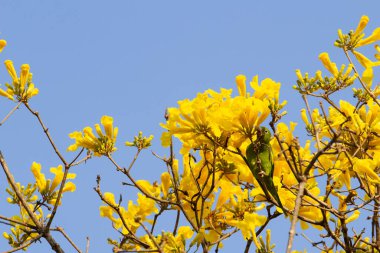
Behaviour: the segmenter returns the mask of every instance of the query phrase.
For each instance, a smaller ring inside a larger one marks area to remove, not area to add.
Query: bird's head
[[[269,143],[271,139],[271,133],[269,129],[265,127],[261,127],[259,128],[258,129],[258,139],[264,143]]]

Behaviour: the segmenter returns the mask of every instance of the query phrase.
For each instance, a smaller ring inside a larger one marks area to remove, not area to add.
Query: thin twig
[[[253,240],[252,239],[248,239],[246,245],[244,252],[244,253],[248,253]]]
[[[62,227],[56,227],[56,230],[60,232],[68,241],[75,249],[78,253],[82,253],[82,252],[75,244],[72,240],[66,233]]]
[[[139,252],[144,253],[157,252],[159,251],[155,249],[151,250],[147,249],[148,250],[126,250],[118,249],[114,249],[114,252],[119,253],[127,253],[132,252],[141,253]]]
[[[315,247],[320,250],[323,251],[327,250],[325,249],[320,247],[317,245],[321,243],[324,244],[324,243],[323,241],[319,242],[318,243],[314,242],[303,233],[300,234],[307,240],[307,241],[311,243],[313,247]]]
[[[289,231],[289,236],[287,246],[287,253],[291,253],[291,251],[295,234],[296,228],[297,219],[299,211],[301,204],[302,198],[304,193],[304,189],[306,184],[306,179],[305,179],[301,181],[299,185],[299,189],[296,200],[295,207],[293,214],[293,216],[290,230]]]
[[[86,246],[85,253],[88,253],[89,252],[90,242],[90,238],[88,237],[86,237]]]
[[[24,103],[24,104],[29,111],[37,118],[43,130],[49,141],[55,152],[65,166],[65,167],[67,166],[67,162],[66,161],[58,149],[53,140],[50,134],[48,129],[43,122],[38,112],[33,110],[28,104],[29,103]]]
[[[109,206],[114,209],[119,216],[121,220],[123,225],[128,232],[131,236],[131,240],[138,244],[143,246],[145,248],[149,248],[149,245],[145,243],[138,239],[131,229],[129,227],[123,215],[120,210],[120,207],[115,205],[112,203],[111,203],[106,199],[104,197],[101,191],[100,186],[100,177],[98,174],[97,181],[97,185],[98,186],[94,187],[95,192],[97,193],[101,200]]]
[[[318,149],[319,150],[321,149],[320,142],[319,133],[319,129],[316,128],[315,122],[312,116],[311,110],[306,96],[305,94],[302,94],[302,97],[305,103],[309,117],[311,121],[314,130],[315,138],[316,136],[316,141]]]
[[[147,228],[143,223],[143,222],[140,221],[142,220],[136,220],[135,218],[135,221],[137,221],[145,231],[148,235],[151,240],[156,247],[158,251],[158,252],[162,253],[162,251],[160,247],[156,241],[153,235],[151,234]]]
[[[24,197],[20,191],[19,190],[11,172],[10,171],[8,166],[0,150],[0,163],[5,173],[9,183],[16,194],[21,203],[22,207],[26,210],[29,216],[32,220],[33,222],[36,226],[38,230],[41,230],[42,226],[33,212],[30,208]]]
[[[137,157],[135,156],[134,160],[133,160],[128,169],[123,168],[117,164],[115,160],[113,159],[111,155],[108,155],[109,160],[114,164],[118,172],[119,171],[120,171],[126,175],[131,181],[136,188],[148,198],[152,199],[158,202],[163,203],[175,205],[177,204],[174,202],[169,201],[161,199],[158,198],[153,196],[148,193],[140,186],[139,186],[129,172],[129,169],[132,168],[133,165]]]
[[[0,219],[8,221],[12,223],[15,223],[23,226],[26,227],[33,229],[35,229],[36,231],[37,227],[36,226],[29,224],[18,221],[7,217],[3,216],[0,215]],[[12,226],[12,224],[8,224],[11,226]]]
[[[69,164],[68,166],[70,167],[73,166],[73,165],[83,152],[84,150],[84,148],[82,148],[78,154],[76,156]],[[88,154],[85,158],[89,156]]]
[[[61,200],[64,186],[66,182],[68,173],[70,168],[69,165],[65,165],[65,168],[62,180],[60,184],[60,186],[56,200],[55,204],[54,205],[53,210],[48,221],[46,225],[46,228],[50,228],[50,227],[55,216],[59,205]]]
[[[177,212],[175,224],[173,232],[174,237],[176,235],[179,223],[180,215],[180,210],[177,211]]]
[[[375,236],[373,236],[373,241],[371,241],[379,247],[380,245],[380,231],[379,220],[378,216],[380,205],[378,201],[376,201],[376,197],[374,203],[373,217],[372,222]],[[376,187],[377,195],[379,195],[380,193],[380,187],[377,185]]]
[[[0,123],[0,126],[2,126],[9,117],[19,108],[22,103],[23,102],[19,102],[5,117]]]
[[[35,238],[34,238],[25,244],[22,245],[18,247],[12,249],[8,251],[2,253],[10,253],[25,249],[25,248],[29,246],[33,243],[40,239],[43,236],[39,235]]]
[[[220,237],[219,239],[214,242],[210,243],[209,246],[211,246],[217,244],[218,244],[227,238],[228,238],[240,230],[235,228],[234,230],[228,233],[221,236]]]

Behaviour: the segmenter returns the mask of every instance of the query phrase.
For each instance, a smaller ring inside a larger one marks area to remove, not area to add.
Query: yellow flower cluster
[[[12,79],[12,83],[10,84],[6,83],[5,86],[8,88],[5,90],[0,88],[0,95],[14,101],[15,99],[20,102],[26,102],[32,97],[38,94],[39,90],[35,87],[32,81],[32,73],[30,73],[30,68],[29,64],[22,64],[20,72],[20,76],[18,76],[16,71],[11,60],[6,60],[4,63],[7,70]],[[0,40],[0,51],[1,53],[7,44],[6,40]]]
[[[19,246],[23,245],[37,237],[40,234],[28,227],[18,224],[13,223],[11,229],[11,233],[3,232],[3,237],[8,240],[8,244],[14,248],[21,247]],[[21,223],[28,224],[32,226],[35,225],[33,221],[29,216],[26,210],[22,207],[20,207],[20,216],[17,215],[12,217],[12,219]],[[44,218],[43,213],[41,207],[34,211],[35,217],[39,220]],[[29,204],[29,208],[33,210],[35,205]],[[28,249],[25,246],[24,250]]]
[[[36,189],[36,185],[34,184],[28,184],[27,187],[24,186],[19,183],[16,183],[16,186],[18,190],[22,195],[28,203],[34,203],[38,198],[38,196],[34,194]],[[19,204],[19,199],[17,196],[17,195],[12,188],[13,187],[8,187],[10,188],[6,188],[7,193],[11,196],[7,198],[7,202],[11,204]]]
[[[123,234],[133,238],[138,230],[142,230],[143,223],[152,223],[151,216],[159,212],[156,201],[149,197],[165,200],[168,200],[173,197],[169,190],[171,184],[169,174],[166,172],[161,175],[162,182],[161,186],[155,182],[153,185],[148,181],[144,180],[137,180],[136,183],[141,191],[143,193],[138,193],[137,204],[135,204],[130,200],[126,208],[115,201],[114,193],[105,192],[102,197],[106,205],[104,206],[100,206],[100,214],[102,217],[106,217],[112,221],[112,226]],[[154,237],[154,239],[147,235],[141,236],[121,245],[116,241],[110,240],[110,243],[123,250],[143,250],[147,247],[154,249],[156,245],[160,245],[164,252],[185,252],[185,241],[193,236],[193,230],[187,226],[180,226],[177,231],[176,235],[170,232],[164,232]]]
[[[35,178],[38,191],[39,191],[43,198],[43,201],[54,205],[57,199],[58,195],[58,190],[57,186],[61,184],[64,174],[62,165],[55,167],[50,168],[51,173],[55,174],[54,180],[46,180],[45,175],[41,171],[41,164],[34,162],[31,167],[31,170]],[[74,183],[70,181],[65,183],[62,193],[70,191],[71,192],[75,191],[76,187]],[[74,179],[77,175],[73,173],[67,173],[67,179]]]
[[[369,37],[365,37],[364,30],[366,27],[369,20],[368,16],[362,16],[358,25],[355,31],[351,31],[347,34],[343,34],[341,30],[338,30],[338,35],[339,39],[335,43],[336,46],[342,48],[346,51],[346,50],[350,50],[353,54],[358,62],[363,66],[364,70],[362,74],[362,80],[366,85],[369,89],[372,85],[374,72],[372,67],[380,66],[380,49],[379,45],[375,44],[374,47],[377,53],[374,56],[377,61],[373,61],[358,51],[356,50],[361,47],[376,43],[376,42],[380,41],[380,27],[376,28]],[[374,91],[376,97],[380,94],[380,89]],[[358,91],[356,91],[356,95],[362,94]]]
[[[246,77],[240,74],[236,79],[238,93],[237,97],[232,95],[232,90],[222,89],[218,92],[211,90],[200,93],[192,100],[186,99],[178,102],[178,108],[168,108],[168,121],[160,125],[169,131],[163,133],[161,140],[163,146],[169,146],[173,135],[181,141],[181,154],[183,155],[182,172],[179,177],[178,160],[174,161],[173,165],[178,184],[178,197],[181,201],[187,216],[193,223],[200,226],[198,234],[193,242],[205,240],[212,244],[217,241],[224,232],[234,228],[239,229],[245,239],[252,239],[258,248],[262,246],[256,237],[256,229],[265,223],[266,217],[256,213],[265,207],[264,203],[258,206],[255,202],[266,201],[265,195],[254,178],[244,160],[244,150],[256,137],[256,129],[267,120],[269,115],[274,115],[285,106],[286,101],[279,103],[279,96],[280,84],[268,78],[260,81],[256,75],[249,84],[253,92],[247,92]],[[280,192],[281,198],[286,198],[285,190],[280,189],[281,172],[282,168],[277,166],[274,180]],[[255,185],[251,191],[241,185]],[[173,183],[170,188],[174,192]],[[295,196],[290,193],[292,200]],[[173,193],[171,198],[176,198]]]
[[[293,133],[297,124],[293,122],[290,122],[289,126],[282,122],[277,125],[276,133],[285,150],[283,152],[277,140],[272,139],[271,143],[275,159],[274,160],[274,164],[275,168],[274,173],[274,180],[275,184],[280,185],[280,180],[285,187],[278,187],[278,193],[284,206],[289,210],[294,210],[295,206],[296,195],[288,190],[293,186],[298,184],[295,174],[290,167],[285,157],[292,157],[291,148],[297,147],[298,153],[294,158],[293,168],[296,167],[299,172],[297,173],[304,173],[313,155],[310,149],[310,141],[307,141],[303,147],[299,144]],[[312,197],[308,196],[304,196],[302,202],[299,212],[301,220],[301,227],[304,229],[308,228],[307,223],[301,218],[305,218],[313,224],[321,221],[323,218],[322,214],[318,207],[319,205],[316,199],[323,200],[323,196],[320,195],[320,191],[314,177],[307,180],[306,188],[312,195]],[[311,177],[314,173],[314,167],[309,173]],[[321,227],[312,225],[319,229]]]
[[[68,147],[68,151],[74,151],[81,147],[93,152],[95,156],[109,155],[116,150],[115,143],[118,132],[118,128],[113,126],[113,118],[109,116],[104,115],[101,119],[101,124],[104,129],[104,133],[99,124],[95,124],[95,129],[98,136],[95,136],[91,127],[85,127],[82,132],[76,131],[69,134],[70,138],[75,140],[75,143]]]
[[[148,137],[143,136],[141,130],[138,135],[134,137],[134,141],[132,142],[125,142],[125,144],[126,146],[135,147],[140,150],[148,148],[150,145],[151,147],[151,142],[153,139],[153,135],[151,135]]]
[[[330,107],[326,120],[320,113],[318,109],[314,110],[312,117],[320,137],[329,139],[333,138],[333,131],[340,134],[337,143],[334,148],[336,149],[339,155],[333,154],[325,154],[319,159],[320,169],[330,174],[335,182],[337,187],[345,186],[351,190],[351,177],[358,177],[366,182],[367,191],[374,193],[376,185],[380,184],[380,180],[377,169],[380,165],[380,137],[378,134],[380,131],[380,108],[374,101],[369,100],[367,104],[358,108],[352,105],[348,101],[341,100],[338,108]],[[306,126],[311,124],[307,118],[304,118]]]
[[[0,89],[0,95],[5,97],[11,100],[15,100],[15,96],[17,101],[23,102],[27,102],[30,98],[38,94],[39,90],[34,87],[34,83],[32,81],[32,73],[30,73],[30,66],[27,64],[23,64],[21,67],[20,76],[18,76],[16,71],[11,60],[6,60],[5,65],[8,72],[12,79],[12,84],[5,83],[7,90]]]
[[[322,71],[318,70],[314,77],[309,77],[308,72],[303,75],[299,69],[296,70],[296,74],[298,78],[297,83],[298,84],[293,87],[303,94],[310,94],[315,92],[321,90],[326,94],[331,94],[339,90],[347,87],[352,85],[356,79],[358,75],[352,74],[353,68],[352,63],[347,66],[344,64],[342,64],[339,70],[336,63],[332,62],[327,52],[324,52],[319,55],[319,59],[320,59],[323,65],[332,75],[331,77],[322,77]]]
[[[278,105],[278,101],[280,84],[268,78],[263,80],[259,86],[258,77],[254,77],[250,84],[254,90],[253,94],[246,93],[246,88],[245,77],[241,75],[236,77],[239,92],[239,96],[231,97],[232,90],[221,89],[219,93],[212,90],[208,90],[203,93],[199,93],[193,100],[186,99],[178,102],[179,108],[168,108],[169,120],[164,124],[160,125],[169,131],[163,134],[161,139],[164,146],[167,146],[170,142],[170,137],[173,135],[181,140],[183,144],[181,154],[187,153],[192,149],[198,149],[207,144],[217,143],[222,146],[225,145],[235,148],[240,148],[243,142],[251,138],[255,135],[256,128],[262,124],[267,118],[270,113],[269,105],[274,104]],[[278,106],[285,106],[285,102]]]

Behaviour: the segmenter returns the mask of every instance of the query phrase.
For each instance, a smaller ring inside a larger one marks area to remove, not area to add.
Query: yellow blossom
[[[274,99],[276,103],[279,101],[279,93],[281,85],[281,84],[269,78],[264,78],[266,79],[262,80],[260,86],[258,83],[258,78],[259,77],[255,76],[250,84],[251,84],[252,89],[256,90],[255,91],[253,95],[256,98],[263,100],[266,98],[271,100]]]
[[[54,191],[58,185],[62,182],[64,174],[63,170],[63,166],[62,165],[58,165],[60,166],[50,168],[50,172],[56,175],[50,187],[50,191]],[[67,173],[67,179],[75,179],[76,175],[77,174],[71,173]]]
[[[25,87],[27,80],[29,76],[30,66],[28,64],[24,64],[21,66],[20,81],[20,87],[23,91],[25,88]]]
[[[353,170],[358,173],[358,175],[362,176],[364,178],[369,182],[373,184],[380,184],[380,178],[375,171],[376,167],[376,162],[371,159],[360,159],[356,158],[355,157],[354,162]]]
[[[240,75],[236,76],[236,81],[239,93],[240,96],[244,96],[245,98],[246,94],[246,77],[243,75]]]
[[[11,100],[14,100],[14,95],[18,101],[25,102],[32,97],[38,94],[39,90],[35,88],[32,82],[32,75],[29,71],[31,67],[27,64],[23,64],[21,67],[21,73],[19,78],[11,60],[7,60],[4,62],[8,72],[12,79],[12,84],[6,84],[7,90],[0,89],[0,96],[3,96]]]
[[[63,179],[64,174],[62,165],[55,167],[50,168],[51,173],[55,174],[55,177],[52,182],[50,179],[46,181],[45,175],[41,171],[41,164],[34,162],[31,167],[31,170],[36,180],[36,185],[37,183],[38,190],[41,194],[46,199],[49,204],[55,204],[58,193],[57,186],[61,184]],[[72,182],[65,182],[63,189],[63,193],[68,191],[72,192],[76,190],[76,185]],[[74,179],[77,175],[73,173],[67,173],[66,179]]]
[[[117,206],[117,203],[116,205],[114,194],[110,192],[105,192],[103,196],[105,200],[109,203],[114,206]]]
[[[161,191],[162,191],[165,198],[167,197],[169,190],[169,188],[171,184],[171,178],[169,173],[167,172],[165,172],[161,174],[161,180],[162,182],[161,187]]]
[[[261,226],[265,223],[267,217],[259,215],[256,213],[247,213],[247,211],[244,215],[244,219],[240,221],[232,221],[228,224],[235,226],[240,229],[244,239],[247,240],[252,238],[255,244],[258,248],[261,248],[261,246],[258,240],[257,241],[256,233],[255,231],[256,227]]]
[[[41,172],[41,164],[39,164],[35,162],[33,162],[31,168],[31,170],[36,180],[37,185],[40,192],[42,192],[46,191],[47,182],[44,174],[42,173]]]
[[[379,45],[375,45],[375,48],[377,52],[375,55],[375,57],[379,62],[380,60],[380,46]]]
[[[357,36],[361,34],[364,30],[367,25],[367,24],[369,21],[369,17],[365,15],[363,15],[360,20],[358,25],[355,31],[354,30],[354,35]]]
[[[116,139],[118,132],[118,128],[113,126],[113,118],[105,115],[101,119],[101,123],[103,126],[105,132],[103,132],[99,124],[95,124],[95,129],[98,136],[97,138],[93,132],[91,127],[85,127],[82,132],[76,131],[69,134],[70,138],[75,140],[75,143],[69,146],[67,150],[70,151],[75,151],[80,147],[85,148],[91,151],[93,151],[95,156],[107,155],[115,151],[116,149],[115,145]]]
[[[366,38],[361,39],[356,46],[357,47],[358,47],[374,43],[375,42],[380,40],[380,27],[379,27],[375,29],[371,35]]]
[[[2,52],[7,43],[5,40],[0,40],[0,52]]]
[[[349,223],[357,219],[357,217],[358,219],[360,215],[360,211],[359,210],[355,210],[353,214],[348,218],[346,219],[346,223]]]
[[[151,146],[151,142],[153,139],[153,135],[148,136],[150,137],[143,136],[142,131],[139,131],[139,132],[138,136],[135,136],[133,142],[128,142],[130,141],[125,142],[125,145],[128,146],[133,147],[133,146],[139,149],[139,150],[149,148],[147,147]]]
[[[302,108],[304,109],[301,109],[301,115],[302,119],[306,125],[309,125],[310,124],[306,113],[306,109]]]
[[[319,55],[319,58],[324,66],[330,73],[334,75],[334,77],[337,77],[339,73],[338,69],[335,63],[331,62],[329,57],[328,53],[324,52]]]
[[[76,189],[76,185],[72,182],[71,181],[66,183],[65,183],[64,187],[62,191],[63,193],[66,192],[71,191],[69,192],[74,192]]]
[[[356,58],[359,62],[364,68],[371,68],[375,66],[379,66],[380,65],[380,61],[376,62],[374,62],[370,60],[365,56],[357,51],[353,51],[353,55],[354,54]]]
[[[143,193],[147,194],[151,196],[158,197],[160,193],[160,188],[154,182],[153,186],[149,181],[145,180],[137,180],[136,183],[139,188],[143,191]]]
[[[5,66],[7,70],[13,81],[13,82],[17,82],[18,80],[18,76],[13,64],[14,63],[10,60],[5,60],[7,61],[4,61]]]

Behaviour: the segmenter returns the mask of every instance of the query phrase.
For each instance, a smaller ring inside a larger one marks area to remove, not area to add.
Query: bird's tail
[[[276,201],[278,205],[283,211],[284,215],[287,216],[287,213],[284,208],[282,204],[278,194],[275,186],[273,182],[274,181],[270,179],[269,181],[268,179],[267,185],[268,185],[267,189],[269,192],[273,197]]]

